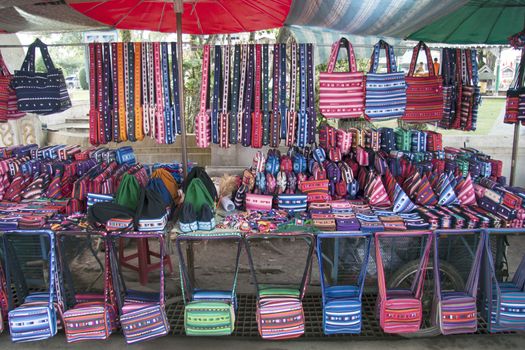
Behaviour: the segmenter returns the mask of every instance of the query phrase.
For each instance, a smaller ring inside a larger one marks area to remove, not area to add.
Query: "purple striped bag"
[[[364,76],[364,72],[358,72],[353,48],[350,42],[346,38],[342,38],[333,44],[328,66],[327,72],[320,72],[320,90],[319,107],[321,114],[328,118],[358,118],[363,115],[365,101]],[[339,52],[341,47],[346,48],[349,60],[349,72],[334,72]]]
[[[443,335],[468,333],[474,333],[477,329],[477,297],[478,283],[485,238],[484,234],[480,233],[468,278],[464,290],[451,290],[443,291],[441,288],[440,268],[434,268],[434,300],[432,312],[434,325],[438,326]],[[454,231],[447,230],[440,232],[436,230],[434,249],[434,266],[440,266],[438,246],[439,246],[440,233],[444,233],[445,237],[452,237],[456,234],[467,235],[475,235],[479,231]]]

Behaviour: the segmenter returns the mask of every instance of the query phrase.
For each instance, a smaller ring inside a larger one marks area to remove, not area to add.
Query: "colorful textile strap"
[[[236,116],[238,129],[237,132],[237,139],[242,141],[243,129],[243,119],[245,105],[244,107],[244,101],[245,97],[244,96],[246,81],[246,73],[248,62],[247,63],[248,57],[248,45],[241,45],[241,65],[240,74],[239,95],[238,112]]]
[[[134,54],[135,52],[134,61],[134,103],[135,113],[134,111],[135,119],[135,140],[140,141],[144,139],[143,124],[142,96],[142,43],[137,42],[132,45],[134,45]]]
[[[261,84],[262,56],[261,45],[257,44],[255,48],[256,69],[255,74],[255,93],[254,112],[252,116],[251,144],[253,148],[261,148],[262,146],[263,123],[261,109]]]
[[[103,125],[99,126],[103,128],[104,139],[102,143],[106,143],[112,140],[112,118],[111,113],[113,101],[112,84],[110,65],[110,60],[111,56],[109,43],[103,43],[103,69],[102,84],[103,82],[102,93],[103,97],[102,104],[102,113]]]
[[[124,69],[124,43],[117,43],[117,69],[118,91],[117,89],[118,97],[118,114],[119,136],[117,142],[127,141],[126,122],[126,99],[125,92]]]
[[[205,44],[204,48],[202,66],[203,71],[202,74],[200,98],[200,111],[196,118],[196,130],[197,146],[201,148],[205,148],[209,146],[211,137],[209,125],[210,123],[210,117],[207,112],[208,102],[209,77],[210,59],[210,46]]]
[[[156,134],[155,136],[157,143],[165,143],[164,106],[163,97],[162,70],[161,57],[161,53],[160,42],[155,42],[157,43],[153,43],[154,65],[155,83],[156,105],[155,112]]]
[[[215,145],[219,143],[219,121],[220,89],[222,69],[222,49],[220,45],[216,45],[215,48],[214,71],[214,79],[212,100],[211,123],[211,127],[212,141]]]
[[[280,44],[280,57],[279,55],[280,63],[280,78],[279,82],[280,96],[279,107],[281,123],[281,136],[280,134],[281,139],[286,140],[287,134],[287,119],[286,96],[286,55],[287,57],[286,50],[286,44]]]
[[[241,71],[240,73],[241,50],[240,45],[235,45],[234,52],[234,63],[232,92],[231,107],[231,111],[229,121],[230,130],[229,131],[229,143],[233,144],[237,144],[238,125],[237,120],[237,115],[239,111],[239,90]]]
[[[103,110],[104,88],[104,83],[103,78],[104,76],[102,60],[103,60],[102,44],[97,44],[95,49],[96,51],[97,86],[97,121],[98,139],[98,143],[106,143],[105,137],[104,126]]]
[[[249,54],[247,70],[246,75],[246,87],[244,105],[244,109],[242,122],[243,126],[241,135],[242,137],[241,141],[243,146],[248,147],[251,145],[251,135],[252,113],[252,104],[254,85],[254,79],[255,51],[255,45],[251,44],[248,48]]]
[[[269,89],[269,44],[263,44],[262,49],[262,92],[263,106],[262,137],[262,144],[267,146],[270,142],[270,112]]]
[[[113,141],[118,143],[120,132],[119,118],[120,106],[120,93],[121,87],[119,83],[118,67],[118,57],[117,53],[118,49],[117,43],[111,43],[112,66],[113,90],[112,94],[113,98]]]
[[[273,104],[272,113],[270,117],[270,147],[279,147],[280,131],[279,99],[280,97],[279,91],[280,87],[280,48],[279,44],[274,44],[273,77]]]
[[[228,106],[230,70],[230,46],[226,46],[224,53],[224,65],[223,85],[222,106],[222,110],[220,116],[219,139],[221,148],[228,148],[230,139],[229,138],[229,130],[230,126],[228,110]]]
[[[173,107],[171,100],[171,88],[169,71],[168,52],[168,46],[166,42],[161,42],[161,52],[163,83],[164,114],[165,132],[165,137],[164,142],[168,144],[172,144],[175,140],[173,129],[174,128]]]
[[[307,106],[309,120],[308,123],[308,143],[310,144],[315,142],[316,128],[317,122],[315,101],[315,97],[314,80],[315,78],[314,69],[313,48],[313,44],[309,43],[311,44],[307,44],[307,96],[308,108]]]
[[[294,41],[292,41],[291,46],[291,59],[290,82],[289,109],[287,115],[287,127],[286,140],[285,144],[289,147],[293,146],[295,142],[295,133],[297,116],[296,107],[297,74],[297,43]]]
[[[306,65],[306,44],[299,44],[300,66],[300,106],[298,116],[297,141],[297,145],[300,147],[304,147],[308,144],[309,134],[309,128],[308,124],[309,120],[309,117],[307,109],[307,88]]]
[[[179,97],[180,91],[179,72],[177,51],[177,47],[175,42],[171,43],[172,66],[173,80],[172,78],[173,83],[174,109],[173,113],[174,115],[174,134],[181,134],[182,130],[181,129],[181,111]]]
[[[148,80],[148,52],[147,48],[149,43],[143,43],[141,46],[141,75],[143,79],[141,79],[142,83],[142,102],[143,122],[142,129],[144,134],[149,135],[150,133],[150,126],[149,113],[150,106]]]
[[[99,145],[98,128],[98,114],[97,101],[96,72],[96,51],[95,46],[99,44],[89,43],[89,63],[90,95],[90,104],[89,119],[90,131],[89,135],[90,139],[90,144],[95,145]]]

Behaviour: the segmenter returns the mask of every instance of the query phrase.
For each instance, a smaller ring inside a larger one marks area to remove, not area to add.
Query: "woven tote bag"
[[[524,88],[523,80],[525,75],[525,50],[522,50],[522,53],[519,66],[517,73],[514,78],[507,91],[506,98],[506,106],[504,118],[504,123],[510,124],[514,124],[518,122],[520,109],[519,106],[519,98],[520,94],[523,94]]]
[[[303,305],[302,301],[304,297],[309,279],[311,268],[311,262],[316,240],[312,234],[301,232],[280,232],[282,233],[262,234],[248,234],[245,240],[245,244],[248,258],[254,283],[257,289],[257,297],[256,316],[259,333],[263,339],[276,340],[297,338],[304,334],[305,324]],[[270,239],[281,239],[287,237],[302,238],[308,242],[308,251],[306,255],[306,263],[299,288],[292,288],[281,286],[269,286],[258,283],[255,266],[250,246],[251,240]]]
[[[374,47],[371,59],[371,65],[370,70],[366,77],[365,114],[370,120],[385,120],[402,117],[405,113],[406,101],[406,85],[404,72],[398,72],[397,69],[393,47],[381,39]],[[387,69],[387,73],[378,73],[379,59],[381,49],[384,49],[386,53]]]
[[[15,90],[18,101],[18,108],[20,111],[46,115],[65,111],[71,107],[71,101],[69,97],[63,73],[60,68],[55,68],[47,49],[47,45],[38,39],[29,46],[26,57],[20,70],[16,71],[12,80],[12,86]],[[36,47],[40,50],[47,72],[43,73],[39,73],[35,71],[35,51]]]
[[[442,78],[435,73],[430,49],[421,40],[414,48],[409,71],[406,77],[407,91],[407,101],[405,113],[401,119],[406,122],[419,123],[428,123],[439,122],[443,116],[443,105]],[[425,51],[427,59],[428,71],[428,76],[415,76],[415,68],[418,56],[421,49]]]
[[[341,232],[336,234],[324,233],[317,234],[317,252],[322,292],[323,312],[323,330],[325,334],[357,334],[361,333],[362,320],[362,297],[368,264],[371,239],[371,234],[367,233],[351,233]],[[359,244],[358,253],[362,253],[361,261],[355,261],[356,264],[361,263],[359,270],[359,274],[354,284],[336,285],[330,285],[329,279],[340,272],[335,264],[339,265],[341,263],[336,260],[335,254],[340,254],[340,252],[334,252],[334,267],[330,266],[330,270],[325,272],[324,268],[328,266],[324,260],[323,249],[323,240],[327,246],[335,238],[339,244],[346,243],[348,245],[341,245],[341,247],[349,248]],[[364,239],[363,247],[359,245]]]
[[[359,118],[364,112],[364,73],[358,72],[353,48],[350,42],[346,38],[342,38],[333,44],[328,66],[327,72],[319,72],[320,88],[319,107],[321,114],[328,118]],[[334,72],[339,52],[341,47],[346,49],[348,55],[349,65],[349,72]]]
[[[409,333],[419,331],[422,320],[422,305],[423,285],[433,240],[433,236],[431,231],[406,231],[397,232],[391,231],[389,232],[376,232],[375,237],[376,259],[379,293],[376,305],[379,316],[380,325],[385,333]],[[411,237],[417,237],[427,236],[426,242],[415,278],[410,289],[387,289],[380,240],[381,237]]]
[[[17,103],[16,94],[11,85],[12,76],[0,53],[0,122],[6,121],[9,119],[17,119],[24,116],[26,114],[24,112],[20,112],[17,107]]]
[[[179,258],[179,265],[181,277],[181,288],[183,300],[185,304],[184,311],[184,323],[186,335],[193,336],[216,336],[229,335],[234,332],[235,318],[235,314],[237,306],[236,289],[240,255],[243,243],[241,234],[237,233],[222,233],[206,234],[192,233],[178,236],[176,241]],[[183,241],[192,242],[200,242],[217,241],[233,243],[237,246],[237,250],[234,271],[234,275],[231,290],[208,290],[198,289],[193,287],[187,270],[184,253],[181,244]]]

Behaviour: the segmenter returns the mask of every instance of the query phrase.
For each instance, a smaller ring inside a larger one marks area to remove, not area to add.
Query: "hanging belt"
[[[232,94],[231,107],[231,111],[229,121],[230,128],[229,133],[229,142],[232,144],[237,144],[238,125],[237,122],[237,115],[239,111],[239,94],[240,74],[241,49],[240,45],[235,45],[234,52],[234,62]]]
[[[135,55],[134,68],[134,97],[135,119],[135,140],[143,140],[144,136],[143,127],[143,116],[141,91],[142,85],[142,74],[141,76],[142,68],[142,44],[137,42],[138,43],[134,43],[134,51]]]
[[[220,45],[215,45],[214,74],[214,79],[212,100],[211,123],[211,129],[212,141],[215,145],[219,143],[219,134],[218,127],[220,96],[220,88],[222,69],[222,50]]]
[[[222,110],[220,116],[220,124],[219,133],[220,147],[225,148],[229,148],[229,126],[230,128],[228,109],[229,86],[230,72],[230,46],[226,46],[224,53],[224,65],[223,85],[222,106]]]
[[[161,43],[162,64],[163,86],[164,110],[165,136],[164,143],[171,144],[174,142],[173,125],[173,107],[171,102],[170,77],[169,73],[168,56],[168,47],[166,41]]]
[[[179,97],[180,90],[179,89],[179,73],[178,62],[176,42],[171,42],[172,58],[172,65],[173,81],[174,109],[173,114],[174,112],[174,134],[181,134],[181,113]]]
[[[104,51],[103,52],[103,104],[102,108],[103,116],[103,125],[99,126],[103,129],[102,133],[104,134],[104,143],[111,141],[112,137],[112,124],[111,107],[110,102],[112,98],[111,88],[111,84],[110,55],[110,43],[104,43],[103,46]]]
[[[254,112],[252,116],[251,143],[253,148],[262,148],[262,135],[263,131],[262,129],[263,125],[261,109],[261,80],[262,58],[261,45],[257,44],[255,48],[256,69],[255,74],[255,91]]]
[[[262,142],[263,145],[268,145],[270,142],[270,112],[269,89],[269,76],[268,72],[269,68],[269,44],[263,44],[262,59],[262,83],[263,103]]]
[[[251,144],[252,104],[254,80],[254,69],[255,47],[252,43],[249,46],[249,57],[247,70],[246,77],[246,90],[245,95],[243,119],[242,136],[242,145],[248,148]]]
[[[103,59],[102,44],[97,44],[95,48],[96,52],[96,58],[97,80],[97,120],[98,142],[100,144],[106,143],[105,137],[104,124],[103,109],[104,101],[103,103],[104,95],[104,83],[103,79],[104,75],[103,68]]]
[[[209,146],[210,140],[209,128],[210,118],[207,113],[208,105],[209,74],[210,64],[210,46],[205,44],[204,48],[202,66],[202,73],[200,97],[200,111],[196,118],[196,134],[197,146],[201,148],[205,148]]]
[[[248,54],[248,45],[241,45],[241,63],[239,91],[239,97],[238,112],[236,116],[237,120],[238,131],[237,135],[237,139],[242,141],[243,127],[243,122],[244,108],[247,108],[244,105],[244,97],[246,81],[247,60]]]
[[[134,78],[135,68],[135,56],[133,43],[126,43],[124,49],[125,47],[125,71],[126,93],[126,103],[127,109],[126,118],[127,134],[128,140],[132,142],[136,141],[135,136],[135,105],[134,107],[135,99],[134,93],[135,91],[135,82]]]
[[[117,43],[111,43],[112,64],[113,88],[113,124],[113,141],[118,143],[120,134],[119,129],[119,121],[120,99],[120,95],[121,85],[119,84],[118,65],[118,61],[117,54],[118,48]]]
[[[295,108],[296,104],[297,75],[297,45],[295,41],[292,41],[291,46],[291,53],[290,90],[290,94],[289,109],[287,115],[287,122],[286,145],[288,147],[292,147],[295,142],[295,131],[296,127],[297,113]]]
[[[126,126],[126,101],[125,94],[124,71],[124,43],[117,43],[117,65],[118,81],[118,85],[119,89],[117,90],[118,94],[118,104],[119,108],[118,117],[119,133],[118,142],[127,141]]]
[[[297,141],[297,145],[300,147],[307,147],[309,136],[308,138],[309,130],[308,124],[309,118],[307,108],[307,103],[306,99],[307,91],[306,64],[306,44],[299,44],[300,66],[300,106],[298,116]]]
[[[270,147],[279,147],[280,129],[279,103],[280,93],[279,95],[280,81],[279,83],[280,75],[280,48],[279,44],[274,44],[273,69],[273,104],[272,113],[270,117]]]
[[[286,44],[280,44],[280,81],[279,79],[280,87],[280,108],[279,106],[281,125],[281,136],[280,134],[281,139],[285,140],[287,136],[287,118],[286,95],[286,60],[287,56],[286,49]]]
[[[160,44],[159,42],[153,43],[154,58],[155,80],[156,107],[155,112],[156,134],[156,141],[161,144],[165,142],[164,107],[163,97],[162,80],[162,74]]]
[[[98,114],[97,103],[96,68],[96,53],[95,46],[99,44],[89,43],[89,76],[90,82],[89,86],[90,90],[90,108],[89,112],[90,138],[90,144],[94,145],[98,145],[98,119],[97,112]]]
[[[153,43],[147,43],[148,67],[148,85],[149,115],[150,135],[152,138],[156,138],[157,131],[156,120],[156,105],[155,82],[155,65],[154,54]]]
[[[150,133],[149,110],[150,104],[148,90],[148,64],[147,43],[143,43],[141,47],[141,57],[142,95],[142,100],[143,122],[143,130],[144,134],[149,135]]]
[[[315,95],[314,82],[315,76],[314,69],[313,48],[313,44],[309,43],[311,44],[307,44],[307,98],[308,108],[307,106],[309,120],[308,123],[308,143],[310,144],[315,142],[316,128],[317,122],[315,102]]]

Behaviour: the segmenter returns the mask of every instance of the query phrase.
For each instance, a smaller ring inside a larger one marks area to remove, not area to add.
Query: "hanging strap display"
[[[214,51],[214,74],[213,93],[212,98],[211,121],[211,129],[212,141],[215,145],[219,143],[219,130],[218,132],[219,122],[220,88],[222,69],[222,49],[220,45],[216,45]]]
[[[202,74],[200,98],[200,111],[196,118],[196,130],[197,146],[201,148],[205,148],[209,146],[211,137],[209,125],[210,123],[210,117],[207,112],[208,106],[209,75],[210,63],[210,46],[205,44],[203,53],[202,70],[203,70]]]
[[[148,53],[147,49],[148,43],[141,44],[141,59],[142,95],[141,93],[142,98],[143,124],[142,128],[144,134],[149,135],[150,133],[150,128],[149,111],[150,105],[148,89],[149,89],[148,84]]]
[[[230,46],[226,46],[224,52],[224,64],[223,85],[222,106],[222,110],[220,115],[219,138],[219,143],[220,147],[225,148],[229,148],[230,121],[229,123],[228,105],[230,78]]]
[[[306,147],[309,143],[309,127],[308,125],[309,119],[307,107],[307,79],[306,44],[299,44],[300,68],[300,106],[298,116],[297,141],[297,145],[300,147]]]
[[[118,142],[127,141],[126,122],[126,102],[125,89],[126,87],[124,77],[124,43],[117,43],[117,58],[118,90],[117,89],[118,97],[118,117],[119,133]]]
[[[97,81],[97,119],[98,141],[99,144],[104,144],[106,143],[104,127],[103,107],[104,93],[104,81],[103,62],[102,64],[103,58],[102,44],[96,44],[96,59]]]
[[[111,43],[112,66],[113,94],[113,129],[113,136],[112,138],[114,142],[119,142],[120,132],[119,118],[120,106],[120,94],[121,86],[119,83],[119,77],[118,70],[119,72],[118,57],[118,43]]]
[[[315,99],[315,79],[314,66],[313,44],[308,44],[306,49],[307,53],[307,104],[308,118],[309,120],[307,124],[308,126],[308,144],[314,143],[315,141],[317,121]]]
[[[144,137],[143,128],[143,114],[141,102],[142,102],[142,62],[141,58],[142,54],[142,43],[137,42],[132,45],[134,45],[134,106],[135,124],[134,128],[135,132],[135,140],[142,141]]]
[[[279,107],[281,127],[281,134],[280,136],[282,140],[286,140],[287,130],[287,118],[286,95],[286,60],[287,56],[286,49],[286,44],[279,44],[280,50],[279,61],[280,59],[280,77],[279,82],[280,96]]]
[[[103,125],[100,126],[103,128],[104,140],[103,144],[112,140],[112,114],[111,116],[113,93],[112,85],[111,66],[111,62],[110,43],[103,43],[103,75],[102,79],[103,85],[103,105],[102,107]]]
[[[254,91],[255,95],[254,102],[254,111],[252,115],[251,145],[254,148],[261,148],[263,144],[262,136],[263,132],[263,116],[261,112],[261,91],[262,51],[261,45],[257,44],[255,47],[255,59],[256,63],[255,74],[255,87]]]
[[[262,47],[262,110],[263,108],[262,117],[262,144],[267,146],[270,142],[270,111],[269,88],[269,44],[263,44]]]
[[[161,43],[162,64],[163,86],[164,110],[165,136],[164,143],[171,144],[175,141],[175,138],[173,130],[174,121],[173,118],[173,107],[171,99],[171,89],[169,69],[168,54],[168,45],[165,41]]]
[[[245,99],[244,95],[246,87],[246,73],[248,62],[247,63],[248,57],[248,45],[241,45],[241,65],[240,74],[239,93],[238,112],[236,116],[237,120],[237,140],[240,140],[242,143],[243,127],[243,123],[244,109],[247,107],[244,105]]]
[[[270,117],[270,147],[279,147],[280,131],[280,121],[279,102],[280,96],[279,92],[280,86],[280,44],[274,44],[273,69],[273,104],[272,113]]]
[[[181,82],[179,82],[179,72],[177,50],[177,46],[176,48],[177,43],[173,42],[172,41],[171,45],[172,69],[173,79],[172,78],[173,84],[173,93],[174,99],[173,103],[174,107],[173,111],[174,119],[173,131],[174,135],[177,134],[181,134],[181,108],[179,99],[180,89]]]
[[[134,97],[135,89],[135,56],[134,47],[133,43],[125,43],[125,50],[127,53],[127,55],[125,51],[125,68],[126,94],[127,116],[126,114],[127,128],[127,134],[128,140],[132,142],[136,141],[135,134],[135,95]]]
[[[248,48],[248,62],[246,76],[246,87],[244,105],[244,109],[242,123],[243,123],[241,136],[243,137],[241,141],[243,146],[247,147],[251,145],[251,137],[252,115],[252,108],[254,88],[254,77],[255,55],[255,45],[250,44]]]
[[[155,67],[154,54],[153,43],[147,43],[148,69],[148,85],[149,115],[148,115],[150,131],[149,136],[156,138],[157,131],[156,130],[156,112],[155,75]]]
[[[295,41],[292,41],[290,50],[291,54],[290,86],[289,105],[289,109],[287,115],[287,127],[286,140],[285,144],[289,147],[293,146],[295,142],[295,136],[297,119],[296,102],[297,78],[297,45]]]
[[[229,134],[229,143],[233,144],[237,144],[238,128],[237,116],[239,111],[239,91],[241,72],[240,73],[241,51],[241,45],[235,45],[234,50],[234,65],[233,76],[232,91],[231,108],[231,112],[229,118],[229,123],[230,127]]]
[[[156,141],[161,144],[165,143],[164,102],[162,76],[161,48],[159,42],[153,43],[154,58],[155,80],[156,109],[155,110],[156,136]]]
[[[90,124],[90,144],[95,145],[95,146],[99,144],[98,123],[97,92],[97,79],[96,81],[97,73],[97,61],[96,45],[100,44],[89,43],[89,59],[90,97],[89,126]]]

